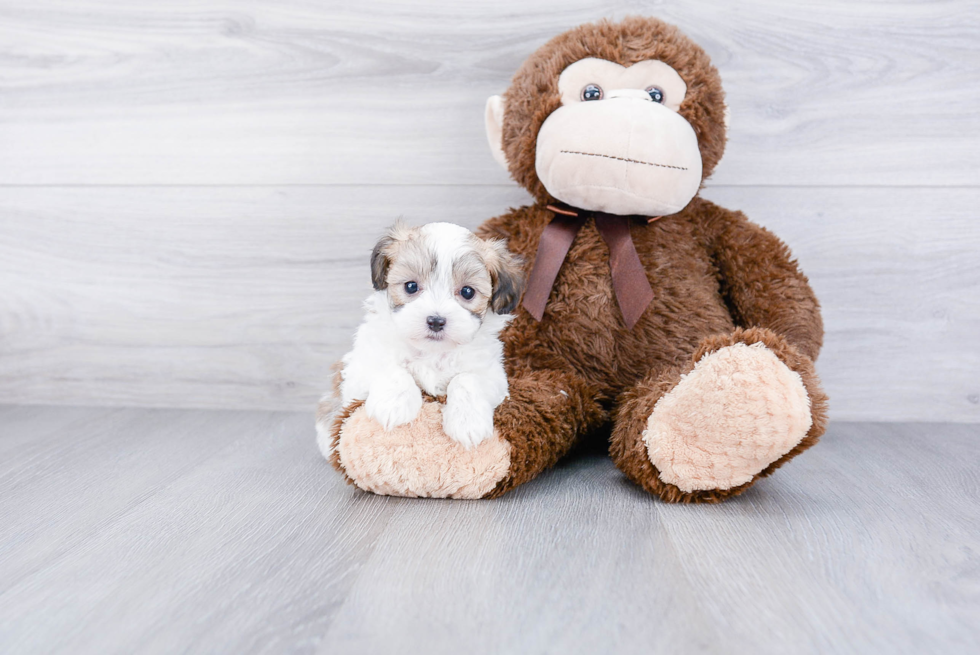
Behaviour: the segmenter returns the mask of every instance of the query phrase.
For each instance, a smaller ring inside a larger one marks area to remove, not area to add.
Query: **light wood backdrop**
[[[656,15],[679,25],[711,54],[725,81],[732,117],[729,151],[703,194],[772,228],[792,246],[823,302],[828,335],[819,366],[836,419],[980,421],[980,11],[973,0],[938,2],[864,1],[634,2],[476,0],[325,2],[262,0],[247,2],[66,0],[62,2],[0,0],[0,402],[309,409],[329,380],[328,365],[347,347],[368,287],[367,255],[380,230],[400,215],[411,221],[452,220],[470,227],[528,199],[492,161],[482,132],[484,98],[503,90],[520,62],[547,38],[583,21],[634,14]]]

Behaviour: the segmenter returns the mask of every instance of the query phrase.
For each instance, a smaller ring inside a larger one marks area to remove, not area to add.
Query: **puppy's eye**
[[[602,88],[595,84],[589,84],[584,87],[581,93],[581,97],[583,101],[588,101],[599,100],[602,98],[603,94]]]
[[[645,89],[650,96],[653,101],[657,103],[663,103],[665,98],[664,92],[659,88],[655,86],[651,86]]]
[[[412,295],[418,292],[418,286],[417,282],[413,281],[408,281],[410,282],[405,283],[405,290],[407,294]]]
[[[473,298],[475,294],[474,289],[468,286],[465,286],[460,289],[460,294],[465,300],[469,300]]]

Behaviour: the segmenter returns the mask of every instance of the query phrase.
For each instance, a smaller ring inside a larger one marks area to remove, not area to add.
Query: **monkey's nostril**
[[[438,332],[442,330],[446,323],[446,319],[441,316],[429,316],[426,320],[429,330],[434,332]]]

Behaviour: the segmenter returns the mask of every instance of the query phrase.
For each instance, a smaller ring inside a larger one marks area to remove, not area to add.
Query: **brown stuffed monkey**
[[[334,465],[359,487],[382,494],[465,498],[496,497],[537,476],[584,438],[608,438],[611,458],[627,477],[651,493],[671,502],[716,502],[741,492],[817,441],[826,425],[826,401],[813,367],[824,336],[819,304],[784,243],[737,212],[718,207],[696,195],[723,155],[726,138],[726,111],[720,77],[704,51],[672,26],[647,17],[579,26],[547,42],[524,63],[504,95],[491,98],[486,109],[487,133],[495,156],[536,202],[483,223],[478,235],[501,239],[526,262],[527,290],[512,322],[502,334],[510,395],[494,413],[495,437],[468,451],[442,434],[438,402],[430,399],[413,423],[385,432],[356,404],[342,409],[328,427]]]

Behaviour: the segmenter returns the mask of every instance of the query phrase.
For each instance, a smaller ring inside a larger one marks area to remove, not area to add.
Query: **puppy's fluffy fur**
[[[508,252],[502,241],[478,239],[470,230],[449,223],[433,223],[417,228],[398,223],[375,246],[370,263],[375,291],[365,302],[366,317],[356,333],[353,349],[344,357],[340,390],[343,405],[364,399],[366,412],[387,429],[415,420],[423,402],[422,393],[448,397],[442,412],[445,434],[465,447],[474,447],[493,434],[493,411],[509,394],[499,337],[520,297],[523,284],[522,262]]]

